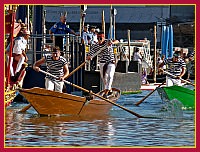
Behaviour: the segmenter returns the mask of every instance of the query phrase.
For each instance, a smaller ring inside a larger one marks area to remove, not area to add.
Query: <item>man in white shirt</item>
[[[10,64],[11,80],[13,81],[17,81],[20,74],[20,71],[22,66],[24,62],[27,62],[28,58],[26,54],[26,52],[27,40],[28,40],[30,35],[30,31],[24,30],[23,32],[22,30],[22,35],[17,37],[14,41],[14,43],[12,55]],[[12,64],[13,64],[13,59],[18,62],[17,65],[15,72],[14,71]],[[8,57],[9,59],[9,56]]]

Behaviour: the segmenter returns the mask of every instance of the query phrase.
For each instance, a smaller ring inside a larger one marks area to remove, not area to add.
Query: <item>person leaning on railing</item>
[[[60,17],[60,21],[56,23],[50,28],[49,33],[50,35],[55,34],[64,34],[62,35],[67,34],[72,34],[76,36],[80,36],[79,35],[75,33],[72,29],[68,28],[66,24],[66,17],[67,16],[63,15]],[[59,46],[60,50],[63,51],[63,36],[55,36],[55,46]]]

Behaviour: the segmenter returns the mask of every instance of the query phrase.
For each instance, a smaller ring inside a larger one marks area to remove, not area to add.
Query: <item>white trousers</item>
[[[13,75],[20,71],[23,64],[25,60],[25,57],[21,57],[17,64],[17,66],[15,72],[14,71],[13,66],[13,62],[14,58],[12,57],[11,56],[10,66],[10,70],[11,76],[15,76]],[[9,63],[9,56],[7,56],[7,67]]]
[[[182,84],[181,85],[181,80],[179,79],[174,79],[170,77],[167,77],[166,75],[166,86],[171,86],[176,85],[181,86]]]
[[[45,78],[45,88],[48,90],[60,92],[62,93],[64,82],[60,81],[59,82],[50,80],[51,79]]]
[[[115,64],[111,63],[109,63],[107,69],[105,73],[105,77],[103,77],[103,67],[105,63],[100,63],[100,74],[101,78],[103,81],[104,85],[104,89],[106,89],[111,90],[114,76],[115,70]]]
[[[10,66],[10,75],[13,76],[14,76],[13,62],[13,57],[11,57]],[[7,68],[9,64],[9,56],[7,56]]]

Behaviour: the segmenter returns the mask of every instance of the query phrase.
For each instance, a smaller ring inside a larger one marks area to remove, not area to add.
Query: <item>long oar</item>
[[[20,112],[25,112],[30,108],[31,108],[32,105],[30,104],[24,107],[24,108],[19,111]]]
[[[85,65],[86,61],[84,62],[70,73],[66,78],[67,79],[68,78],[78,70],[83,66]],[[30,104],[24,107],[24,108],[20,110],[20,112],[24,112],[28,110],[30,108],[31,108],[32,105]]]
[[[105,98],[101,96],[90,91],[79,86],[65,80],[63,80],[65,83],[77,88],[83,91],[91,94],[101,99],[114,105],[132,114],[138,117],[139,118],[152,118],[150,117],[145,117],[138,114],[120,105]],[[42,70],[39,71],[54,78],[59,78],[49,73]]]
[[[195,86],[195,84],[191,83],[191,82],[184,79],[180,78],[180,80],[184,81],[184,82],[192,85]],[[165,73],[175,78],[178,77],[174,75],[169,72],[165,71],[162,71]]]
[[[162,83],[151,92],[146,96],[135,104],[137,106],[140,104],[147,98],[156,91],[156,89],[162,86],[165,82],[165,79]]]

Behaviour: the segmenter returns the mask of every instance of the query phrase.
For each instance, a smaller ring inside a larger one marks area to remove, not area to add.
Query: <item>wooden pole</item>
[[[113,9],[113,37],[114,41],[116,38],[115,25],[115,9]]]
[[[127,31],[128,39],[128,45],[129,57],[129,61],[131,61],[131,56],[130,52],[131,54],[130,49],[130,30]]]
[[[156,25],[154,25],[154,76],[153,79],[155,84],[156,82],[156,73],[157,69],[156,69],[157,55],[157,50],[156,49],[157,45],[156,47],[157,42],[156,29]]]
[[[79,32],[80,38],[82,35],[82,16],[83,12],[80,6],[80,19]]]
[[[112,21],[113,23],[112,18],[112,6],[111,4],[110,11],[110,39],[112,39],[113,32],[112,29],[112,23],[113,25]]]
[[[105,35],[105,19],[104,10],[102,10],[102,31]]]

